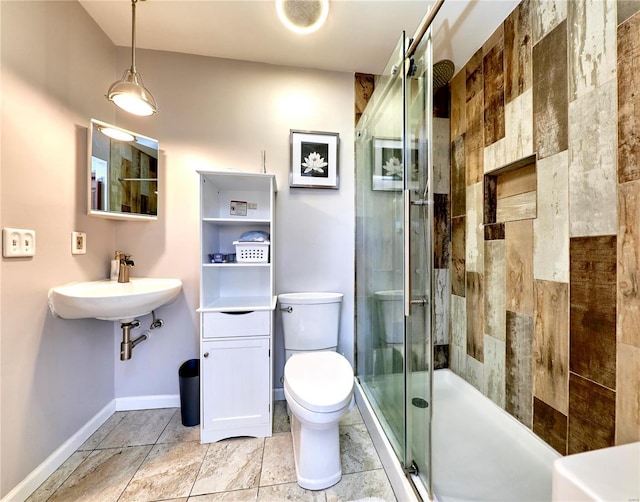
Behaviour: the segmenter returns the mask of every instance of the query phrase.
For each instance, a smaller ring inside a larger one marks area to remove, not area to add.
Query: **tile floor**
[[[306,491],[296,484],[290,428],[284,401],[275,401],[274,432],[271,438],[233,438],[209,444],[199,444],[199,427],[182,427],[179,408],[116,412],[53,474],[29,497],[28,502],[53,501],[76,502],[142,501],[195,502],[232,501],[278,501],[285,500],[326,502],[368,499],[397,501],[357,407],[350,410],[341,421],[340,427],[343,476],[339,483],[323,491]]]

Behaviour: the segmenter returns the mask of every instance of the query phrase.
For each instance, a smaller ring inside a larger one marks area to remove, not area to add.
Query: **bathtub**
[[[433,445],[433,484],[436,497],[442,502],[463,500],[550,501],[553,463],[560,455],[525,426],[483,395],[476,389],[450,370],[436,370],[434,374],[432,441]]]
[[[479,391],[448,369],[434,371],[434,380],[432,430],[432,459],[434,500],[442,502],[494,501],[527,502],[550,501],[553,461],[562,456],[539,438],[530,430],[483,395]],[[399,500],[417,500],[408,484],[387,438],[359,384],[356,387],[357,402],[389,478]],[[411,407],[414,422],[423,422],[427,410]],[[393,380],[402,376],[395,374],[388,376],[388,387],[398,389]],[[422,500],[427,500],[426,492],[419,488]],[[419,431],[413,437],[427,437]]]

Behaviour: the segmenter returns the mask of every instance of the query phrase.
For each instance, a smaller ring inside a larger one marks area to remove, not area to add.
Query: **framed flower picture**
[[[338,158],[339,133],[290,130],[290,137],[291,151],[290,188],[324,188],[339,189]]]
[[[398,191],[403,189],[403,159],[402,142],[400,139],[378,138],[373,138],[373,156],[372,189],[375,190]],[[407,188],[417,188],[418,176],[419,153],[418,146],[414,145],[409,151],[410,155],[409,166],[410,177]]]
[[[394,191],[403,189],[402,141],[399,139],[374,138],[373,144],[374,152],[373,158],[374,160],[372,176],[372,190],[385,190]]]

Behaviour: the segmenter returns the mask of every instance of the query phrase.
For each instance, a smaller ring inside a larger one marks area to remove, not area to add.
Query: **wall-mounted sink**
[[[55,287],[49,290],[48,299],[49,307],[54,314],[65,319],[93,318],[111,321],[127,322],[144,315],[174,300],[182,290],[182,282],[178,279],[152,278],[131,278],[129,283],[119,283],[115,281],[105,280],[86,282],[77,282]]]
[[[552,501],[564,502],[569,501],[640,501],[640,442],[636,442],[562,457],[554,461],[552,488]]]

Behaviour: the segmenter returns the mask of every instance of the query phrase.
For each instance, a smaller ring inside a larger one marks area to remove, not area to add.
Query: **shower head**
[[[433,81],[434,91],[435,91],[445,86],[453,76],[454,74],[455,67],[454,63],[450,60],[445,59],[437,62],[433,66]]]

